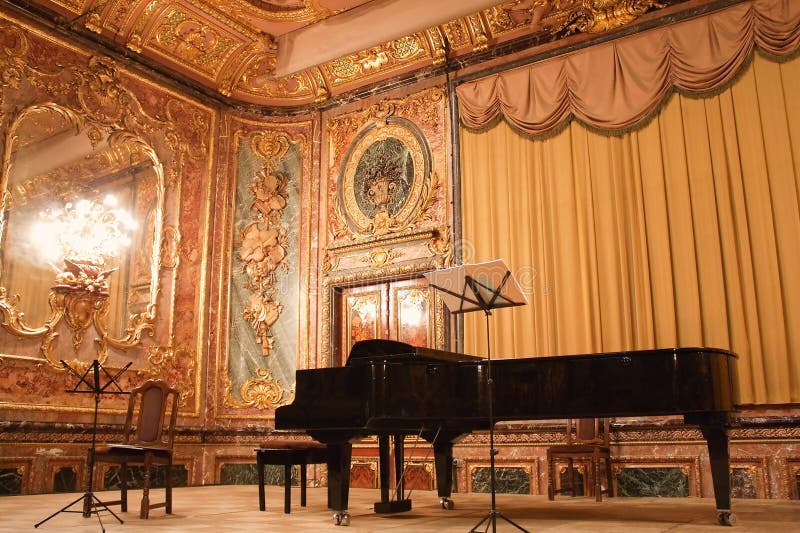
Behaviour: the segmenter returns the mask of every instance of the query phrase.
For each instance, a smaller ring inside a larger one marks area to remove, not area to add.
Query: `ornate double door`
[[[434,300],[434,289],[430,288],[424,276],[410,279],[384,282],[341,288],[338,299],[336,321],[338,331],[337,342],[338,361],[343,365],[353,344],[361,340],[377,338],[401,341],[416,346],[437,347],[437,324]]]
[[[337,353],[339,364],[344,364],[353,344],[361,340],[377,338],[396,340],[416,346],[441,348],[445,338],[441,306],[436,304],[434,292],[423,276],[410,279],[381,282],[343,288],[338,291],[335,321],[337,325]],[[380,465],[377,439],[368,439],[353,447],[350,477],[350,486],[361,488],[378,488],[380,476],[387,476],[392,487],[396,482],[396,472],[386,464]],[[404,484],[406,489],[432,490],[436,485],[432,460],[417,457],[420,453],[425,457],[431,456],[428,447],[425,443],[400,452],[404,456]],[[388,463],[394,464],[396,469],[398,464],[397,449],[391,449]]]

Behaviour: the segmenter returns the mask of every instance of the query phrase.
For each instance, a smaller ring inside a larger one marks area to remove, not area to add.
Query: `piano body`
[[[400,473],[403,456],[403,435],[420,435],[433,445],[438,493],[444,508],[451,508],[453,444],[466,433],[489,428],[487,393],[488,360],[467,355],[415,347],[394,341],[370,340],[354,344],[345,367],[297,370],[295,402],[276,409],[275,429],[301,429],[328,446],[328,506],[347,515],[352,440],[371,435],[378,435],[380,454],[381,502],[376,503],[376,513],[410,509],[410,501],[388,502],[388,439],[394,437],[396,471]],[[491,360],[494,421],[604,417],[683,415],[686,423],[699,425],[708,446],[719,523],[731,523],[728,438],[727,428],[736,397],[736,355],[728,351],[710,348],[676,348],[565,356]]]

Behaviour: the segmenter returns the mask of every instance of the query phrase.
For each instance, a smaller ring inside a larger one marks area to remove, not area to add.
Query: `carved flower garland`
[[[288,269],[284,261],[287,254],[287,228],[281,224],[281,218],[287,204],[287,177],[283,173],[269,170],[272,165],[268,164],[257,173],[248,188],[254,199],[250,207],[254,220],[242,231],[242,243],[239,255],[248,278],[247,287],[253,291],[243,312],[243,317],[254,329],[258,343],[262,345],[262,355],[269,356],[273,343],[273,338],[270,329],[283,311],[283,305],[275,300],[276,272],[278,268]]]

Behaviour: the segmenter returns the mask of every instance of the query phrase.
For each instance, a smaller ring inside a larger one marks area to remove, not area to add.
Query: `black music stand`
[[[519,530],[528,533],[527,531],[496,509],[495,472],[495,456],[497,452],[494,447],[494,435],[493,400],[494,390],[491,369],[491,350],[489,320],[493,309],[524,305],[528,303],[511,272],[502,260],[495,260],[489,262],[455,267],[424,274],[431,286],[443,293],[442,299],[453,314],[483,310],[486,321],[487,345],[487,363],[488,413],[490,444],[490,478],[491,508],[488,514],[469,531],[475,533],[481,525],[487,523],[484,532],[488,532],[490,525],[495,533],[498,516]]]
[[[98,408],[101,394],[108,394],[120,395],[129,393],[122,390],[117,380],[121,374],[125,372],[133,362],[129,362],[112,376],[96,358],[82,375],[63,360],[60,361],[66,370],[79,379],[73,389],[67,389],[66,393],[81,393],[94,395],[94,411],[92,428],[91,453],[87,468],[88,472],[86,492],[75,500],[34,525],[35,529],[60,513],[81,513],[87,518],[96,513],[102,532],[106,532],[99,514],[103,510],[107,511],[123,525],[123,520],[94,495],[93,488],[94,453],[96,447]],[[83,502],[82,510],[71,510],[71,508],[79,502]],[[101,376],[105,376],[107,380],[104,384],[101,384]],[[106,390],[113,386],[117,390]]]

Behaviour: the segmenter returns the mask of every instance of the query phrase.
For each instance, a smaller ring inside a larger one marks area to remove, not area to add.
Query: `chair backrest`
[[[164,381],[151,379],[131,391],[124,431],[124,440],[125,444],[171,449],[173,445],[179,398],[179,390],[169,387]]]
[[[600,445],[605,446],[609,446],[609,418],[581,418],[567,420],[567,445],[577,444]]]

